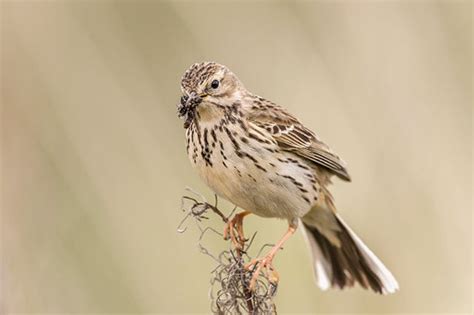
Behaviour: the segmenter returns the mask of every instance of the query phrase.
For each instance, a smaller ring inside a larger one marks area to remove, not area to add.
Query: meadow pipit
[[[333,174],[345,181],[351,181],[345,163],[309,129],[283,108],[270,101],[248,91],[234,73],[224,66],[213,62],[194,63],[185,73],[181,82],[182,96],[178,114],[185,119],[187,153],[192,164],[200,176],[215,193],[245,210],[232,219],[225,231],[225,235],[231,237],[237,247],[243,243],[242,220],[245,215],[252,213],[263,217],[287,219],[289,224],[288,231],[266,256],[254,261],[248,267],[256,268],[251,287],[261,269],[272,270],[272,260],[285,241],[293,234],[301,222],[312,252],[317,285],[324,290],[330,287],[351,287],[357,282],[364,288],[383,294],[392,293],[398,289],[398,283],[391,273],[341,218],[336,211],[333,198],[328,189]]]

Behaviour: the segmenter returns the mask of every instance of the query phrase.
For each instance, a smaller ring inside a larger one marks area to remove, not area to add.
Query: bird
[[[258,273],[263,270],[274,271],[272,263],[276,254],[301,225],[304,234],[312,254],[312,265],[317,286],[323,290],[334,288],[342,289],[352,287],[357,283],[363,288],[382,294],[393,293],[399,289],[398,282],[388,269],[343,220],[336,210],[334,199],[329,190],[332,178],[336,177],[346,181],[352,181],[345,162],[322,141],[317,135],[281,106],[249,91],[230,69],[218,63],[205,61],[191,65],[185,72],[181,80],[182,95],[178,107],[178,116],[184,120],[187,154],[192,165],[202,180],[219,196],[231,202],[243,210],[228,221],[224,234],[226,238],[231,238],[237,246],[242,246],[243,236],[243,218],[250,214],[266,218],[277,218],[287,220],[288,228],[284,235],[264,257],[253,260],[246,266],[255,270],[250,287],[254,287]]]

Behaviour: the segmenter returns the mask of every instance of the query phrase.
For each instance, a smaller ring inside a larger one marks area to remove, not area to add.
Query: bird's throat
[[[209,123],[212,124],[217,122],[223,118],[225,114],[225,112],[222,107],[217,106],[214,104],[204,102],[198,105],[195,109],[195,119],[199,119],[200,123],[205,123],[205,124]]]

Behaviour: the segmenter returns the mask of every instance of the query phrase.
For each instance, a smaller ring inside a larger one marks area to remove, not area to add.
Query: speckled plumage
[[[193,64],[183,77],[182,88],[186,99],[192,92],[199,94],[206,93],[206,79],[226,77],[236,84],[232,85],[234,96],[227,95],[231,89],[226,89],[214,96],[217,100],[203,101],[196,109],[192,108],[188,114],[193,117],[186,131],[188,152],[191,161],[200,175],[212,189],[222,196],[241,207],[261,216],[284,218],[289,220],[301,217],[317,204],[321,193],[328,193],[320,187],[329,184],[329,176],[333,173],[345,179],[350,179],[343,162],[322,142],[308,129],[303,126],[298,120],[276,104],[248,92],[229,70],[215,63]]]
[[[351,286],[357,282],[378,292],[393,292],[396,287],[396,282],[388,271],[388,284],[369,266],[381,264],[375,256],[376,261],[371,257],[360,263],[365,257],[343,222],[335,213],[334,201],[328,189],[331,177],[335,175],[344,180],[351,181],[345,163],[311,131],[283,108],[270,101],[249,92],[235,75],[227,67],[211,62],[193,64],[184,74],[181,84],[183,95],[179,108],[179,115],[185,119],[187,153],[192,164],[206,184],[219,195],[240,207],[260,216],[286,219],[291,223],[303,221],[306,230],[311,235],[313,254],[319,250],[319,257],[315,257],[315,269],[320,287],[336,286],[340,287]]]

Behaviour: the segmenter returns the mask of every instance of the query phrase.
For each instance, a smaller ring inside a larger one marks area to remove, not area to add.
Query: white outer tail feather
[[[323,255],[319,246],[314,238],[309,234],[304,225],[300,222],[299,226],[302,226],[302,231],[305,238],[310,248],[312,259],[313,264],[315,281],[318,286],[321,290],[325,291],[331,287],[332,269],[330,265],[326,260]]]
[[[346,228],[358,248],[366,260],[372,270],[379,278],[382,284],[382,294],[390,294],[396,292],[399,288],[398,282],[392,274],[378,258],[363,242],[342,219],[338,214],[335,214],[340,223]],[[311,250],[313,259],[315,280],[318,286],[322,290],[328,290],[331,286],[332,272],[332,268],[322,253],[320,248],[315,239],[310,234],[309,236],[303,224],[302,230]]]
[[[380,279],[383,285],[383,294],[388,294],[396,292],[399,288],[398,282],[393,275],[378,258],[363,242],[352,230],[343,220],[337,213],[336,216],[341,224],[345,227],[355,242],[364,257],[367,261],[371,268],[377,275]]]

